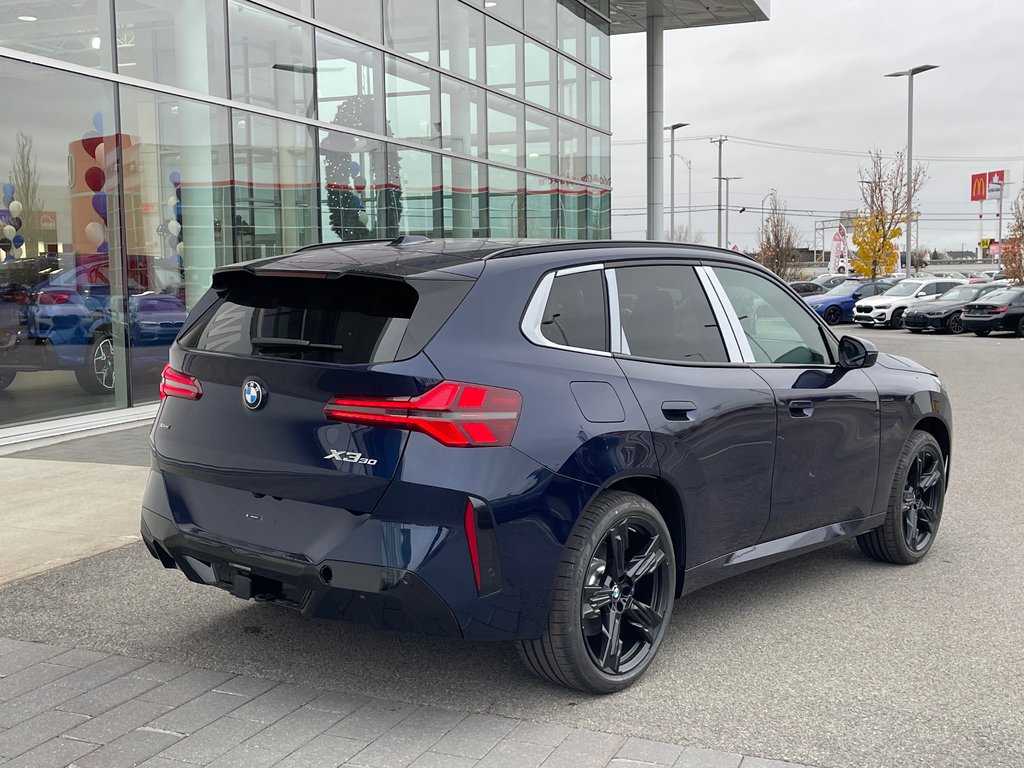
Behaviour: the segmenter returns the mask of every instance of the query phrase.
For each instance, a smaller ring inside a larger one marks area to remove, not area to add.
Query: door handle
[[[692,402],[686,401],[668,401],[662,403],[662,412],[664,417],[670,421],[696,421],[697,406]]]
[[[808,400],[794,400],[789,402],[789,408],[791,416],[795,418],[806,418],[812,416],[814,409],[814,405],[812,401]]]

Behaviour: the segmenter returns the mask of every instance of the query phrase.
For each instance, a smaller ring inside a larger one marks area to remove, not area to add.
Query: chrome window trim
[[[729,357],[732,362],[752,364],[756,361],[739,318],[727,296],[723,287],[711,267],[696,265],[695,270],[701,282],[719,324]]]
[[[611,358],[611,352],[569,346],[556,343],[545,337],[540,330],[544,312],[550,293],[555,278],[567,274],[592,271],[603,269],[603,264],[596,265],[586,265],[582,268],[575,267],[549,272],[542,277],[535,290],[524,312],[520,327],[521,331],[528,341],[538,346],[575,352]]]

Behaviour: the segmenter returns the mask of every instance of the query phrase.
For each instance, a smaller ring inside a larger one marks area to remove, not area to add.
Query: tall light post
[[[906,276],[911,277],[912,248],[911,225],[910,217],[913,210],[913,176],[912,153],[913,125],[913,90],[914,76],[921,73],[937,68],[938,65],[920,65],[907,70],[889,73],[884,77],[908,77],[908,129],[907,152],[907,171],[906,175],[907,193],[907,201],[906,208],[907,212],[906,265]]]
[[[676,206],[675,189],[675,134],[676,130],[688,126],[688,123],[678,122],[666,127],[665,125],[664,130],[670,131],[670,225],[669,240],[674,240],[675,234],[675,210]]]
[[[729,197],[730,183],[731,181],[743,178],[738,176],[720,176],[715,177],[720,183],[724,180],[726,188],[725,217],[725,247],[729,248]]]
[[[722,246],[722,182],[723,177],[722,172],[722,149],[724,142],[728,140],[728,136],[722,135],[716,138],[711,139],[711,143],[718,143],[718,176],[716,177],[719,181],[718,188],[718,193],[717,210],[718,214],[717,231],[717,243],[718,247]]]

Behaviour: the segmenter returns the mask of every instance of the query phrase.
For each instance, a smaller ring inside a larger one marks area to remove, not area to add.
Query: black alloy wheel
[[[947,329],[953,334],[962,334],[965,330],[961,312],[956,312],[951,315],[947,321]]]
[[[905,320],[904,316],[905,310],[900,308],[894,310],[890,318],[889,323],[890,327],[894,329],[900,329],[905,327]]]
[[[841,321],[842,313],[840,308],[836,306],[831,306],[824,312],[824,320],[829,325],[836,325]]]
[[[16,376],[17,371],[10,371],[8,372],[0,372],[0,390],[3,390],[12,384]]]
[[[944,466],[941,454],[930,445],[925,445],[919,448],[908,473],[903,493],[902,510],[904,540],[908,548],[915,553],[923,552],[928,549],[937,530],[942,511],[944,483]]]
[[[517,641],[517,651],[529,669],[545,680],[589,693],[606,694],[622,690],[638,680],[654,658],[667,631],[674,603],[677,566],[674,544],[664,519],[650,501],[635,494],[619,491],[606,491],[592,502],[577,521],[567,541],[552,592],[546,629],[538,639]]]
[[[662,631],[668,604],[675,597],[667,592],[669,561],[661,535],[643,519],[626,517],[621,519],[607,532],[592,556],[587,571],[581,604],[581,625],[585,644],[592,663],[605,674],[615,676],[625,674],[644,663],[655,648]]]
[[[1024,315],[1019,320],[1016,329],[1016,335],[1019,337],[1024,337]]]
[[[863,553],[876,560],[905,565],[916,563],[925,557],[933,544],[941,521],[946,485],[946,471],[945,456],[935,437],[926,431],[914,430],[906,442],[898,460],[884,522],[880,526],[858,536],[858,543]]]

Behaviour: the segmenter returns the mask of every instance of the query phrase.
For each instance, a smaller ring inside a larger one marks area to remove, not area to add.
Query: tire
[[[100,332],[95,335],[89,347],[85,364],[75,370],[75,375],[79,384],[86,392],[99,395],[113,394],[115,385],[114,378],[114,347],[112,335],[108,332]]]
[[[874,328],[874,324],[866,323],[860,323],[861,326],[866,329]]]
[[[1024,337],[1024,316],[1022,316],[1019,321],[1015,331],[1017,337]]]
[[[840,308],[836,306],[830,306],[825,312],[823,316],[826,323],[831,326],[839,323],[842,318],[842,312]]]
[[[899,329],[904,327],[904,309],[895,309],[892,314],[889,321],[889,326],[894,329]]]
[[[565,546],[552,592],[547,626],[541,638],[517,642],[517,651],[529,669],[544,680],[586,692],[606,695],[626,688],[640,678],[657,653],[670,621],[675,594],[676,562],[670,532],[658,511],[648,500],[630,493],[614,491],[602,493],[580,516]],[[614,576],[616,543],[621,541],[620,576]],[[618,634],[616,643],[609,642]]]
[[[980,337],[985,337],[989,335],[991,331],[988,329],[980,329],[973,332]]]
[[[962,315],[960,312],[956,312],[949,317],[946,324],[947,329],[950,333],[958,335],[964,333],[965,329],[963,324]]]
[[[945,458],[937,441],[930,433],[914,429],[899,456],[889,499],[886,516],[882,525],[856,537],[862,552],[869,557],[880,561],[908,565],[918,562],[926,556],[935,540],[941,520],[946,485]]]
[[[16,376],[16,370],[11,372],[0,372],[0,391],[4,390],[12,384]]]
[[[912,333],[917,334],[923,333],[924,329],[914,328],[908,328],[905,330],[907,330]]]

